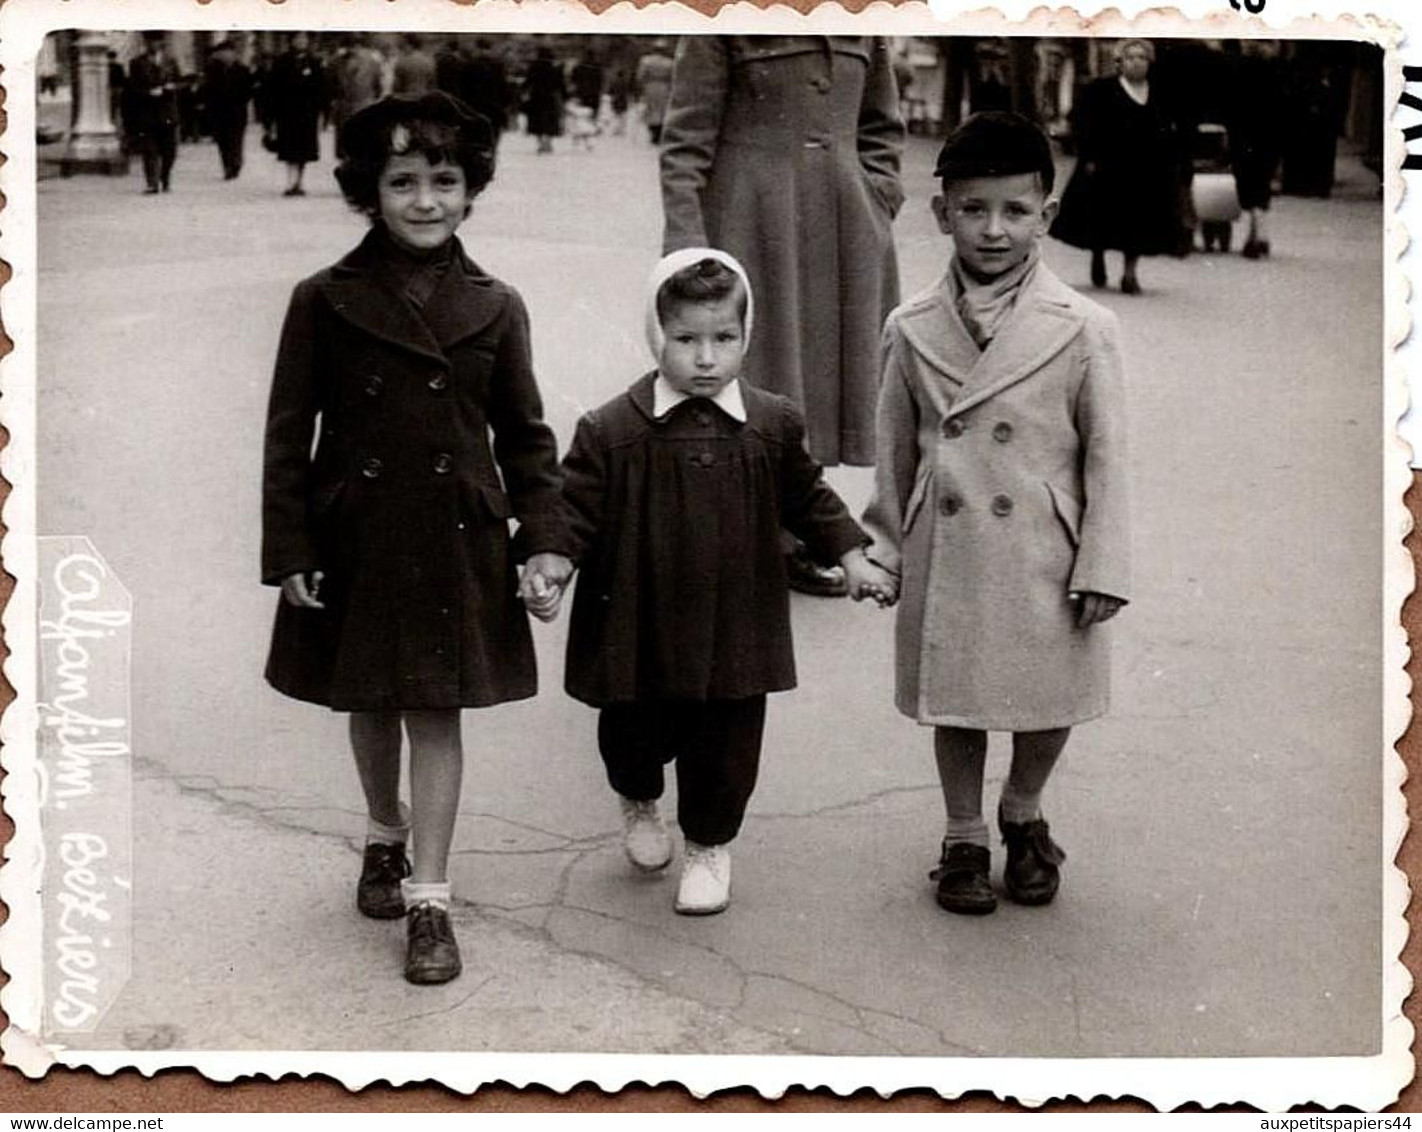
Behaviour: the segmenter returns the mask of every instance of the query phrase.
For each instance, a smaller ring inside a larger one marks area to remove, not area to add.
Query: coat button
[[[993,514],[1000,517],[1006,517],[1011,513],[1014,507],[1014,503],[1010,496],[1000,494],[994,497],[991,504],[991,509]]]
[[[941,513],[946,516],[954,516],[961,508],[961,500],[955,496],[947,495],[942,498],[939,505]]]
[[[381,474],[383,469],[383,465],[380,459],[372,457],[365,460],[362,465],[361,469],[361,473],[365,478],[372,479],[378,478]]]
[[[443,372],[440,372],[433,375],[428,381],[427,385],[430,390],[436,392],[444,391],[449,385],[448,375]]]
[[[1008,422],[1003,421],[996,424],[993,429],[992,434],[995,440],[1001,443],[1005,443],[1009,442],[1013,434],[1013,426]]]
[[[714,465],[715,459],[713,453],[709,451],[703,451],[696,456],[696,461],[700,466],[709,468]]]
[[[695,414],[694,419],[697,424],[705,427],[711,423],[711,417],[705,410],[698,410]]]
[[[366,394],[373,397],[379,395],[382,391],[384,382],[382,377],[378,374],[372,374],[368,378],[365,384],[365,390]]]
[[[954,439],[959,437],[966,431],[966,427],[960,418],[954,417],[945,422],[942,430],[945,437],[949,439]]]
[[[435,456],[432,467],[435,474],[440,475],[445,475],[450,473],[453,468],[453,459],[450,454],[441,452]]]
[[[812,80],[810,84],[813,88],[821,93],[825,93],[829,91],[831,83],[828,78],[821,76]]]

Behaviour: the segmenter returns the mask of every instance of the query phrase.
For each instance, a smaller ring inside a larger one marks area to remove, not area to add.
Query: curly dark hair
[[[432,164],[448,162],[461,167],[472,200],[492,181],[495,167],[493,133],[488,121],[451,96],[439,91],[416,97],[390,96],[362,109],[345,123],[340,132],[342,158],[334,173],[343,195],[352,208],[373,219],[379,215],[378,181],[391,157],[420,153]]]

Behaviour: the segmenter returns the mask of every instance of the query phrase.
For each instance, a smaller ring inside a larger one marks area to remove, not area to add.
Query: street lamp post
[[[76,90],[78,101],[78,116],[71,131],[61,165],[61,174],[67,176],[80,172],[93,172],[111,175],[125,175],[128,171],[128,159],[124,152],[118,132],[110,116],[108,53],[109,43],[104,33],[90,30],[78,32],[77,49],[78,60]]]

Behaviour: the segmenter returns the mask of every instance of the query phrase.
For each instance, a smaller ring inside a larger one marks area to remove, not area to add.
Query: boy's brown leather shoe
[[[1060,877],[1059,867],[1066,859],[1065,853],[1050,836],[1048,823],[1041,818],[1025,823],[1013,823],[1005,821],[999,808],[998,823],[1007,852],[1007,861],[1004,872],[1004,886],[1010,899],[1023,905],[1044,905],[1051,902],[1057,893]]]
[[[405,915],[406,909],[399,882],[410,875],[411,867],[406,855],[404,846],[371,842],[365,846],[362,872],[358,883],[357,904],[359,911],[367,917],[379,919],[396,919]]]
[[[411,983],[425,985],[446,983],[457,977],[462,971],[462,963],[447,909],[429,902],[416,905],[409,915],[405,977]]]
[[[979,915],[993,912],[998,904],[990,882],[990,851],[984,847],[964,842],[949,843],[945,840],[942,846],[940,864],[929,876],[937,882],[936,900],[938,904],[947,911],[960,914]]]

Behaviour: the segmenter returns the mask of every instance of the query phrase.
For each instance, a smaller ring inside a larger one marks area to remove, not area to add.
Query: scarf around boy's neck
[[[979,348],[985,350],[1012,309],[1023,285],[1040,261],[1040,249],[1034,246],[1022,263],[994,279],[982,283],[969,275],[956,254],[952,257],[950,273],[956,309],[966,328]]]

